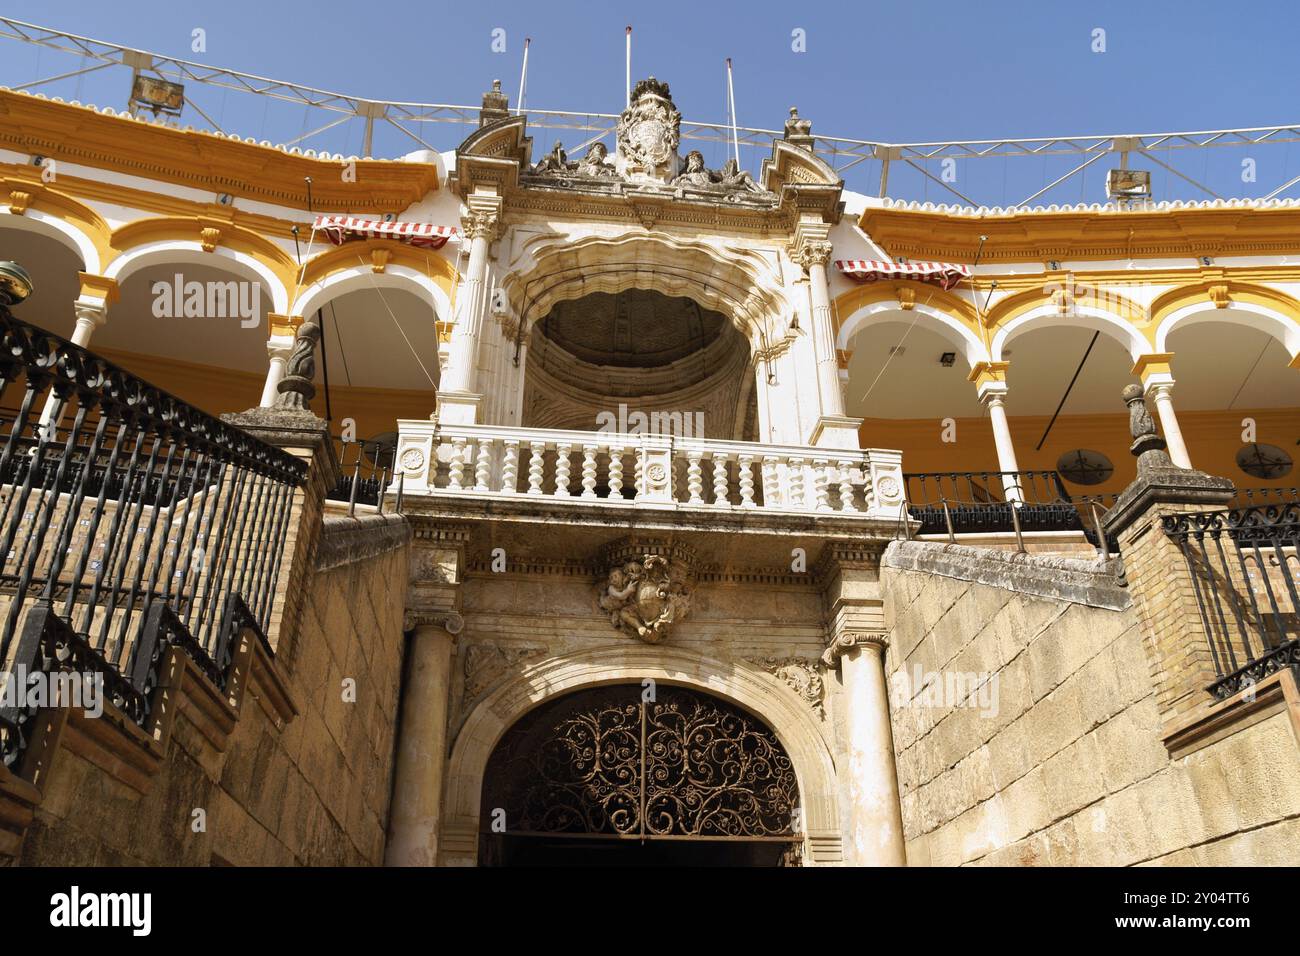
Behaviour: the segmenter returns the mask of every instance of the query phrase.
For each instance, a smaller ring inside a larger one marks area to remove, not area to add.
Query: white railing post
[[[449,467],[449,490],[456,491],[463,490],[466,443],[465,439],[461,437],[454,437],[452,441],[452,455]]]
[[[714,451],[711,457],[713,469],[713,489],[714,499],[713,504],[718,507],[730,507],[727,468],[729,457],[725,452]]]
[[[608,479],[609,495],[609,500],[614,501],[622,498],[623,474],[623,460],[624,448],[619,445],[611,445],[608,451],[609,459],[609,475]]]
[[[547,445],[546,441],[535,439],[529,442],[530,452],[527,495],[540,495],[544,493],[542,487],[544,467],[544,457]]]
[[[787,460],[789,495],[790,506],[802,509],[806,507],[804,488],[804,459],[797,457],[792,457]]]
[[[782,502],[779,485],[779,458],[774,455],[764,455],[761,464],[761,477],[764,500],[763,501],[763,508],[775,508]]]
[[[479,492],[490,492],[490,475],[492,454],[495,444],[494,439],[480,439],[477,443],[475,454],[475,484],[474,491]]]
[[[697,449],[692,448],[687,451],[688,470],[687,468],[688,504],[703,504],[702,492],[703,488],[701,463],[702,453]]]
[[[815,509],[819,511],[830,511],[828,481],[828,461],[824,459],[818,459],[813,462],[814,472],[814,487]]]
[[[570,460],[571,444],[567,442],[558,442],[556,448],[555,496],[560,497],[569,497],[570,493],[568,487],[570,479],[570,472],[571,464]]]
[[[503,440],[505,448],[501,479],[501,492],[505,494],[516,494],[516,488],[518,467],[519,441],[512,438]]]
[[[740,507],[750,509],[757,507],[754,498],[754,479],[752,471],[753,456],[741,453],[738,457],[738,471],[740,500]]]
[[[595,490],[597,470],[596,456],[598,451],[598,446],[593,444],[583,444],[583,458],[581,483],[582,489],[580,497],[589,499],[597,497]]]
[[[836,463],[838,473],[839,493],[841,505],[840,510],[844,513],[854,513],[858,510],[855,505],[852,481],[853,473],[853,462],[841,460]]]

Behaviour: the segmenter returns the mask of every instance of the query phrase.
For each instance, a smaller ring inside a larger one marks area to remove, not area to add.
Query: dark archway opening
[[[603,687],[568,694],[544,704],[511,728],[496,746],[485,772],[480,819],[480,864],[487,866],[532,865],[605,866],[756,866],[797,865],[801,831],[798,788],[792,762],[773,732],[750,714],[715,697],[679,687],[644,687],[639,683]]]

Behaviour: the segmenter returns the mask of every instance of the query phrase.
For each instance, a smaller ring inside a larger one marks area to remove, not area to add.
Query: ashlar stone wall
[[[42,797],[27,828],[18,862],[27,865],[380,865],[383,860],[402,669],[402,620],[409,550],[409,528],[402,517],[370,515],[362,518],[326,517],[312,572],[306,579],[292,670],[257,647],[247,649],[246,689],[235,706],[189,670],[174,679],[175,717],[163,742],[149,741],[138,727],[115,724],[110,713],[94,721],[74,714],[61,722]]]
[[[1193,748],[1167,749],[1138,618],[1111,567],[1097,562],[932,543],[896,542],[886,551],[881,567],[890,645],[885,660],[909,865],[963,865],[1300,864],[1300,718],[1293,701],[1223,728]]]

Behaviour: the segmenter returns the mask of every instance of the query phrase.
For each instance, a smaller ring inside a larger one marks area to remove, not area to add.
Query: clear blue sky
[[[623,97],[623,26],[634,26],[633,79],[652,73],[670,82],[679,107],[689,119],[720,121],[726,116],[724,57],[734,58],[739,123],[777,129],[793,103],[824,133],[894,142],[1077,133],[1108,133],[1271,125],[1300,121],[1293,4],[1174,2],[1016,2],[787,4],[751,3],[548,3],[278,2],[9,2],[4,15],[144,49],[371,98],[474,104],[493,77],[501,78],[514,103],[524,36],[532,37],[527,104],[535,108],[618,112]],[[1230,195],[1262,195],[1300,171],[1300,145],[1203,151],[1178,157],[1178,168]],[[193,98],[221,123],[243,134],[282,142],[325,122],[305,110],[195,87]],[[990,204],[1018,201],[1072,165],[1068,160],[1031,160],[1012,165],[998,159],[959,173],[958,186]],[[0,42],[0,83],[11,85],[74,68],[78,61],[5,39]],[[111,70],[44,88],[49,94],[123,107],[126,74]],[[1105,161],[1093,166],[1090,179],[1053,191],[1046,201],[1101,200]],[[360,152],[360,124],[354,123],[324,135],[309,145],[345,153]],[[1196,191],[1156,170],[1156,198],[1205,198]],[[378,139],[376,152],[398,154],[416,146],[398,134]],[[429,133],[440,148],[452,148],[466,129],[448,125]],[[850,185],[871,192],[877,172],[866,165],[848,174]],[[942,191],[899,176],[898,187],[943,202]],[[1257,161],[1258,183],[1240,182],[1240,161],[1248,155]],[[205,29],[207,52],[191,52],[192,29]],[[791,51],[793,29],[806,30],[807,52]],[[506,53],[492,52],[492,30],[506,30]],[[1093,52],[1095,28],[1105,29],[1105,53]],[[721,145],[704,150],[713,166],[726,158]],[[537,153],[553,135],[538,130]],[[756,170],[759,156],[741,154],[747,166]],[[571,145],[585,136],[559,133]]]

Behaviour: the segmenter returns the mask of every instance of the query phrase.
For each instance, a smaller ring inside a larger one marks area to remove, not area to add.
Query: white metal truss
[[[1126,167],[1130,154],[1139,153],[1214,198],[1219,194],[1154,155],[1160,152],[1228,146],[1245,147],[1300,142],[1300,125],[1236,129],[1136,134],[1063,136],[915,143],[891,143],[816,134],[814,150],[840,174],[868,160],[881,163],[879,197],[887,197],[891,162],[902,162],[972,206],[979,204],[929,172],[923,164],[934,161],[1024,157],[1075,156],[1081,161],[1067,173],[1021,201],[1022,206],[1068,180],[1104,156],[1117,152],[1121,167]],[[421,123],[479,124],[479,106],[370,100],[140,50],[0,16],[0,39],[11,39],[82,57],[95,65],[22,84],[14,89],[26,89],[118,65],[138,72],[150,72],[168,80],[252,94],[343,115],[286,143],[295,146],[356,117],[365,120],[363,153],[369,155],[376,121],[386,122],[426,148],[435,149],[417,132]],[[529,109],[528,122],[538,128],[574,130],[592,134],[583,145],[614,133],[618,114]],[[682,120],[681,135],[684,140],[730,143],[735,135],[740,144],[765,151],[783,131]],[[1263,198],[1271,199],[1300,182],[1300,176],[1282,183]],[[191,100],[187,101],[213,128],[220,128]]]

